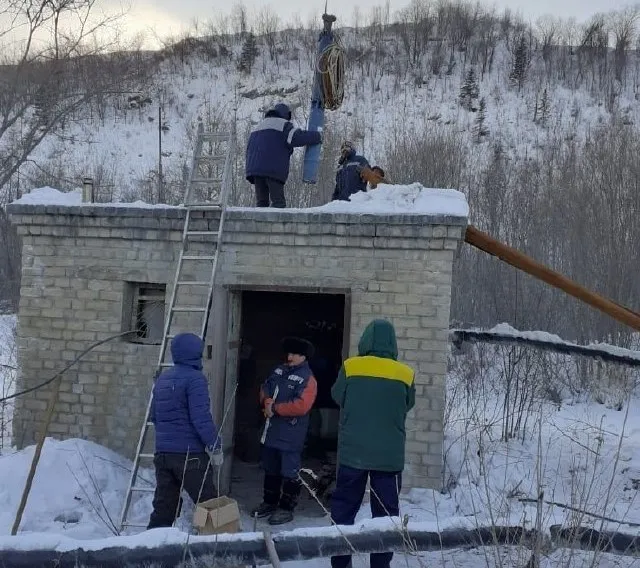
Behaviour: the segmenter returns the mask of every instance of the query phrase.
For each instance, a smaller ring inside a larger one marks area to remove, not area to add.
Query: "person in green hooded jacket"
[[[333,522],[339,525],[352,525],[363,500],[368,479],[371,487],[370,505],[373,517],[399,516],[399,497],[405,460],[405,423],[407,414],[415,403],[414,370],[410,367],[397,361],[398,351],[395,330],[391,323],[380,318],[369,323],[359,341],[358,356],[345,360],[331,393],[340,410],[336,484],[331,503],[331,515]],[[393,553],[377,553],[370,556],[370,568],[389,568]],[[332,568],[347,568],[351,562],[351,555],[331,557]]]

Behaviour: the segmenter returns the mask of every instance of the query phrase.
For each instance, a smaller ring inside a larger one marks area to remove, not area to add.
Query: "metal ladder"
[[[226,208],[232,182],[232,169],[236,138],[235,129],[229,134],[205,133],[201,121],[198,128],[190,176],[186,186],[183,205],[186,210],[182,238],[182,243],[173,283],[154,379],[166,368],[173,365],[167,349],[172,338],[182,331],[195,332],[198,328],[201,339],[205,339],[211,310]],[[154,493],[153,487],[139,485],[138,473],[142,460],[147,460],[151,466],[154,455],[153,451],[144,451],[149,431],[154,426],[149,417],[153,391],[152,387],[149,397],[139,438],[129,483],[120,519],[120,533],[128,527],[146,528],[146,524],[129,522],[128,517],[134,493]],[[214,222],[205,212],[219,211]],[[202,267],[209,264],[208,276],[202,275]],[[188,266],[199,275],[186,276]],[[193,290],[206,289],[206,294],[194,294]],[[194,299],[199,300],[197,304],[193,303]],[[211,224],[218,225],[212,229]]]

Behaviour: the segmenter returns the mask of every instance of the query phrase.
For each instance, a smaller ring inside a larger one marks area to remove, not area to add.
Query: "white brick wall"
[[[416,369],[418,400],[408,422],[406,487],[439,487],[441,475],[444,390],[453,258],[467,219],[438,217],[310,214],[281,211],[232,211],[228,214],[216,305],[226,307],[226,292],[236,286],[267,288],[332,288],[351,292],[350,351],[354,355],[362,329],[375,317],[387,317],[396,327],[401,359]],[[125,281],[171,283],[181,234],[181,210],[129,209],[104,207],[13,206],[8,209],[23,240],[23,266],[18,335],[21,373],[19,389],[39,383],[74,358],[92,342],[121,331]],[[114,341],[97,348],[65,374],[50,433],[60,438],[77,436],[94,440],[126,455],[133,455],[157,357],[157,347]],[[50,390],[42,389],[30,396],[17,399],[14,421],[14,442],[20,446],[33,442],[44,415]],[[223,313],[215,332],[209,336],[217,353],[226,353],[226,319]],[[203,213],[197,228],[215,228],[216,219]],[[218,395],[222,389],[221,380],[211,388]],[[219,378],[221,365],[210,374]]]

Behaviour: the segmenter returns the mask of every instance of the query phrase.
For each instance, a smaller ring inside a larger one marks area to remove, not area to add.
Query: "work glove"
[[[222,466],[224,459],[223,453],[221,448],[215,449],[214,450],[214,446],[208,446],[205,451],[209,457],[210,461],[214,466],[219,468]]]

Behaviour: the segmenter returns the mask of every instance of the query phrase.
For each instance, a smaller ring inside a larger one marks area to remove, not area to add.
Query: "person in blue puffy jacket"
[[[322,140],[320,132],[304,130],[295,127],[291,121],[291,110],[285,103],[277,103],[275,107],[266,112],[264,119],[254,128],[249,137],[246,152],[246,179],[255,186],[256,202],[256,207],[269,207],[270,201],[272,207],[286,208],[286,201],[284,191],[284,186],[288,178],[290,166],[290,159],[294,147],[310,146],[320,144]]]
[[[339,166],[336,175],[336,184],[334,192],[332,196],[332,200],[341,200],[346,201],[350,200],[350,196],[360,191],[366,191],[367,187],[367,182],[361,176],[362,169],[370,166],[366,158],[356,153],[355,145],[352,142],[346,141],[341,146],[340,151]]]
[[[212,464],[219,468],[223,462],[221,441],[210,410],[210,400],[207,380],[202,371],[202,358],[204,343],[197,335],[190,333],[180,333],[171,341],[171,354],[174,365],[160,374],[154,383],[149,420],[155,424],[155,449],[154,462],[156,477],[156,487],[153,502],[153,511],[147,528],[171,527],[179,514],[181,486],[186,491],[195,504],[216,497]]]

